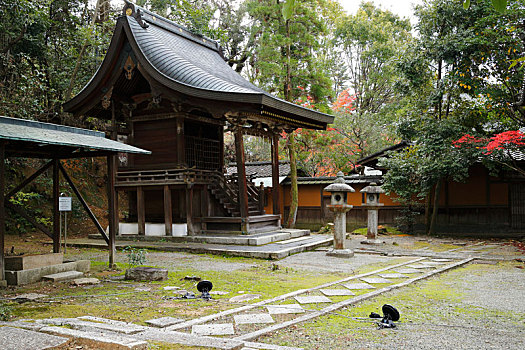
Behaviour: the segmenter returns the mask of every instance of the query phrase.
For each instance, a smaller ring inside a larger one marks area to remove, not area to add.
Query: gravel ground
[[[475,349],[525,349],[525,275],[525,270],[520,268],[514,263],[501,263],[496,265],[472,264],[409,286],[397,291],[386,293],[350,308],[341,310],[330,316],[322,317],[312,322],[298,325],[294,328],[281,331],[258,340],[269,343],[298,346],[307,349]],[[397,307],[401,314],[401,319],[396,328],[379,330],[375,325],[367,320],[356,320],[351,317],[365,317],[372,311],[380,313],[380,308],[385,302]]]

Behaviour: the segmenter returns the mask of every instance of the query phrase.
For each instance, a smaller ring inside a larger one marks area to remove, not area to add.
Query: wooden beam
[[[5,200],[4,202],[5,206],[10,208],[11,209],[16,212],[30,223],[36,228],[45,234],[50,238],[53,239],[53,233],[50,231],[43,225],[35,221],[32,216],[27,213],[24,209]]]
[[[137,209],[138,231],[138,235],[140,235],[144,236],[145,234],[145,211],[144,192],[142,186],[138,186],[137,189]]]
[[[27,178],[21,183],[9,192],[5,197],[9,199],[9,198],[13,196],[21,190],[49,168],[53,165],[53,160],[51,160],[33,174]]]
[[[271,150],[272,156],[272,194],[273,210],[273,214],[276,215],[281,214],[280,209],[280,195],[279,172],[279,149],[278,151],[279,134],[275,133],[272,136],[272,146]]]
[[[169,186],[170,185],[165,185],[164,188],[164,206],[165,228],[165,235],[168,236],[172,236],[172,226],[173,222],[172,211],[172,205],[171,190]]]
[[[236,160],[237,169],[238,185],[238,194],[240,214],[242,218],[248,218],[248,201],[247,186],[245,164],[245,158],[243,138],[242,131],[240,126],[237,126],[235,133],[235,138]]]
[[[53,161],[53,210],[52,208],[53,216],[53,253],[60,253],[60,220],[59,203],[60,189],[59,166],[59,159],[54,158]]]
[[[83,207],[95,225],[101,235],[108,245],[109,243],[109,239],[105,231],[102,227],[98,220],[91,210],[89,206],[77,188],[61,163],[59,161],[59,167],[62,174],[70,186],[70,187],[77,197]]]
[[[0,140],[0,281],[4,281],[5,279],[4,249],[4,240],[6,227],[5,222],[6,215],[5,214],[5,206],[4,202],[5,198],[4,194],[5,188],[5,142]]]
[[[188,184],[186,188],[186,217],[187,229],[188,235],[193,236],[195,233],[193,225],[193,184]]]
[[[109,267],[112,268],[115,266],[116,260],[116,244],[115,246],[116,235],[118,228],[118,210],[116,210],[116,203],[117,199],[115,187],[115,166],[116,168],[115,160],[116,156],[107,156],[107,175],[108,179],[107,183],[108,199],[108,213],[109,235],[108,249],[109,251]]]

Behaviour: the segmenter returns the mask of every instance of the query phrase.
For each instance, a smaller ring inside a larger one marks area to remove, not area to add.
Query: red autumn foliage
[[[518,130],[512,130],[497,134],[489,138],[478,138],[468,134],[463,135],[461,138],[453,142],[454,147],[473,147],[483,149],[485,154],[490,154],[497,150],[502,150],[512,148],[519,148],[525,146],[525,134]]]

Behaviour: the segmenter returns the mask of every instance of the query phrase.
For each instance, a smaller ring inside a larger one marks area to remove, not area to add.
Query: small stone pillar
[[[360,243],[367,244],[378,244],[383,243],[377,238],[378,230],[378,209],[385,204],[379,202],[379,197],[381,193],[385,193],[381,186],[379,186],[375,183],[373,181],[370,185],[363,188],[360,192],[365,194],[365,201],[362,205],[368,209],[368,216],[367,239]]]
[[[330,211],[334,212],[334,248],[327,253],[327,255],[341,257],[353,257],[354,253],[353,251],[345,247],[346,231],[346,214],[353,206],[347,204],[347,194],[355,191],[350,185],[345,184],[344,175],[342,172],[338,172],[336,181],[325,188],[324,191],[331,193],[331,204],[327,206]]]

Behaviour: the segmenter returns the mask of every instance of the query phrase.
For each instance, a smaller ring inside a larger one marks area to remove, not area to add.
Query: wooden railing
[[[219,172],[206,170],[182,168],[182,169],[143,170],[123,171],[117,172],[116,179],[116,186],[150,185],[178,184],[191,183],[209,183],[214,180]]]

